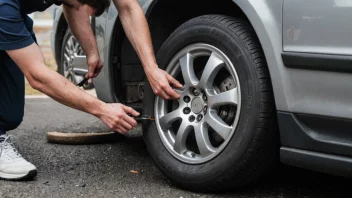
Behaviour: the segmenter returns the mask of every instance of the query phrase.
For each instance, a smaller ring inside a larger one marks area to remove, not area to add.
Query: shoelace
[[[13,136],[10,135],[5,138],[1,138],[4,139],[0,144],[0,150],[1,148],[0,155],[1,157],[3,154],[3,152],[6,156],[5,157],[9,159],[15,159],[21,157],[21,156],[17,150],[14,145],[14,142],[10,140],[17,139]],[[6,152],[3,151],[7,150],[6,151]]]

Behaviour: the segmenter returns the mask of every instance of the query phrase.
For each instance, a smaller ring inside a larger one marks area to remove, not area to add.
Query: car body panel
[[[352,38],[351,40],[352,24],[351,16],[352,6],[352,1],[338,0],[285,0],[283,10],[283,27],[284,35],[283,39],[284,45],[284,51],[288,51],[312,53],[333,54],[348,55],[352,55]]]
[[[285,52],[297,52],[305,54],[341,55],[352,56],[352,42],[350,37],[352,30],[352,20],[342,20],[351,18],[352,3],[350,1],[332,0],[313,0],[309,1],[301,0],[285,0],[283,10],[283,47]],[[287,86],[285,88],[287,91],[288,106],[287,111],[344,118],[352,118],[352,109],[347,107],[352,106],[352,88],[350,85],[352,82],[352,77],[350,73],[297,69],[287,69],[289,74],[285,79]],[[338,63],[332,62],[331,67]]]
[[[99,76],[94,80],[94,84],[96,88],[97,96],[102,100],[106,102],[119,102],[115,95],[112,81],[111,70],[112,63],[111,60],[111,50],[112,48],[111,43],[111,39],[113,35],[114,28],[117,22],[118,18],[118,12],[114,4],[111,4],[108,10],[101,16],[96,18],[95,26],[95,30],[98,47],[100,55],[104,58],[104,67]],[[153,0],[139,0],[138,2],[142,7],[144,12],[146,12]]]

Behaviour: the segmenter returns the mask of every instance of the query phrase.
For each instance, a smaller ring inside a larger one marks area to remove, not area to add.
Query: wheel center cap
[[[193,100],[191,104],[191,107],[192,111],[196,114],[200,113],[203,109],[203,100],[199,97],[198,97],[194,99]]]

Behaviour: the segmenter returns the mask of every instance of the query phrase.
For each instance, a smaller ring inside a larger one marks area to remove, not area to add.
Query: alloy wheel
[[[64,69],[64,77],[68,79],[73,83],[77,83],[81,81],[83,78],[81,75],[77,75],[75,72],[74,61],[76,59],[82,58],[80,57],[85,56],[82,49],[79,44],[75,37],[72,35],[70,35],[70,36],[66,43],[65,42],[64,55],[63,67]]]
[[[175,89],[181,96],[178,101],[168,101],[157,97],[155,103],[155,110],[156,124],[159,135],[164,145],[173,156],[186,163],[195,164],[205,163],[220,154],[234,134],[239,118],[241,107],[241,96],[239,80],[234,66],[226,55],[219,49],[212,45],[201,43],[197,43],[186,47],[179,52],[175,56],[168,65],[166,71],[178,79],[184,86],[180,89]]]

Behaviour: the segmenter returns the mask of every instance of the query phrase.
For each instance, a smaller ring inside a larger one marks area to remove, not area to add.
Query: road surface
[[[256,186],[236,192],[225,192],[221,194],[203,194],[185,191],[177,188],[165,178],[155,167],[145,148],[143,140],[139,138],[137,133],[131,138],[126,139],[111,144],[71,146],[48,144],[45,138],[45,131],[68,131],[72,132],[97,131],[109,131],[99,120],[92,116],[63,106],[50,99],[26,99],[25,117],[22,126],[9,134],[17,136],[21,152],[24,157],[36,165],[39,171],[38,175],[34,180],[21,182],[0,181],[0,197],[24,197],[28,198],[49,197],[132,197],[165,197],[169,198],[204,197],[239,197],[243,198],[254,197],[341,197],[349,192],[352,180],[315,173],[299,169],[284,166],[268,179]]]

